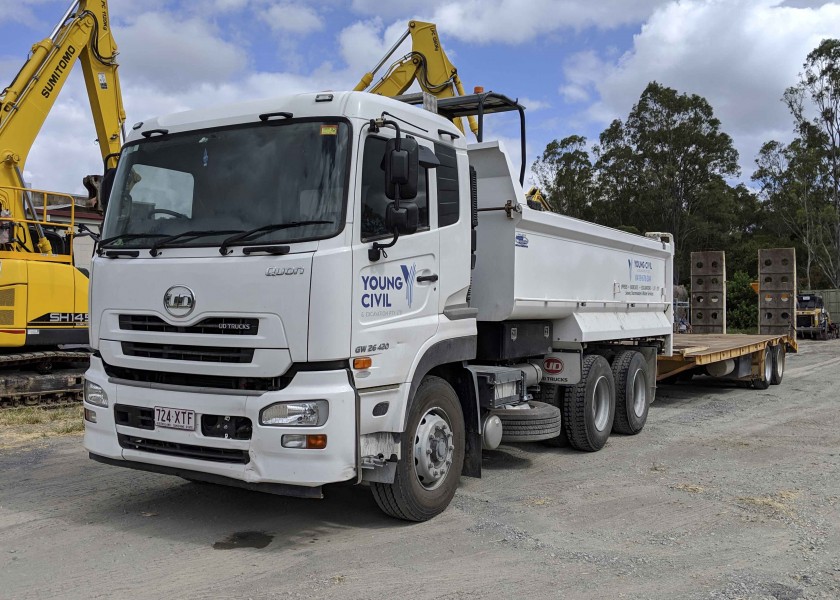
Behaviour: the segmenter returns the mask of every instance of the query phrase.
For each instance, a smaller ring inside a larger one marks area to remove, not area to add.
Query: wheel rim
[[[785,359],[785,352],[784,348],[780,348],[776,355],[776,359],[774,362],[774,366],[777,378],[780,379],[784,373]]]
[[[645,373],[641,369],[637,369],[633,374],[632,390],[633,396],[633,411],[637,417],[643,417],[647,402],[646,398],[647,392],[647,386]]]
[[[605,428],[609,419],[611,390],[609,384],[605,376],[601,376],[596,380],[593,392],[593,401],[592,405],[594,426],[599,431],[603,431]]]
[[[772,354],[769,352],[765,352],[765,356],[764,377],[766,381],[770,381],[772,377],[773,369],[773,365]]]
[[[451,466],[454,452],[454,438],[447,414],[441,409],[436,407],[428,410],[420,420],[414,438],[414,452],[415,474],[421,486],[428,490],[436,489],[443,483]]]

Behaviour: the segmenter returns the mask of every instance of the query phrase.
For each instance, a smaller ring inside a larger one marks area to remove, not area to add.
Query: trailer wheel
[[[496,409],[489,412],[499,417],[502,422],[502,442],[514,443],[519,442],[533,442],[547,440],[558,436],[562,430],[562,413],[560,409],[549,404],[532,400],[528,403],[529,408]]]
[[[611,365],[615,383],[615,416],[612,431],[618,433],[634,435],[642,430],[646,422],[650,402],[649,395],[649,384],[648,365],[642,354],[636,351],[627,350],[618,354]]]
[[[461,407],[457,395],[449,383],[439,377],[429,376],[422,381],[412,402],[406,432],[402,435],[401,457],[397,464],[395,478],[392,484],[372,482],[371,489],[378,506],[388,515],[399,519],[416,522],[429,520],[446,509],[455,494],[464,461],[465,426]]]
[[[773,348],[773,370],[771,378],[771,385],[779,385],[782,381],[784,373],[786,356],[786,348],[784,343],[781,343]]]
[[[581,451],[598,451],[605,445],[613,425],[615,409],[615,385],[612,371],[606,359],[599,355],[586,355],[583,360],[580,383],[566,390],[563,403],[563,412],[564,430],[571,446]]]
[[[773,356],[770,346],[764,349],[764,366],[761,375],[758,379],[753,380],[752,384],[755,389],[763,390],[768,389],[771,383],[774,371],[773,362]]]

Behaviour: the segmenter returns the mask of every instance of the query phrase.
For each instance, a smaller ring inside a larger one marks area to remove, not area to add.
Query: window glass
[[[436,170],[438,209],[438,227],[444,227],[458,222],[459,218],[459,203],[460,205],[457,157],[454,147],[435,143],[435,153],[440,163]]]
[[[291,242],[331,237],[342,230],[350,149],[350,128],[345,122],[319,121],[276,121],[154,137],[126,147],[121,157],[105,223],[104,238],[121,238],[113,242],[128,247],[147,247],[154,241],[168,236],[181,235],[172,245],[215,245],[230,235],[258,228],[269,228],[248,238],[255,242]],[[188,235],[200,231],[200,236]]]
[[[385,191],[385,176],[382,163],[386,145],[386,139],[371,136],[365,141],[362,172],[361,206],[361,237],[363,241],[385,238],[394,235],[387,228],[385,224],[386,207],[392,201],[387,198]],[[427,169],[422,167],[419,172],[417,197],[413,200],[419,207],[419,230],[429,229],[429,217],[427,191]]]

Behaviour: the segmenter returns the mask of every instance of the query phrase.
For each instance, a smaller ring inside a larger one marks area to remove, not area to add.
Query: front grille
[[[234,348],[207,346],[190,346],[171,344],[161,344],[126,342],[122,342],[122,350],[125,355],[130,356],[167,360],[227,363],[249,363],[253,361],[254,348]]]
[[[9,326],[14,325],[14,316],[15,314],[13,310],[0,310],[0,325]]]
[[[169,324],[159,317],[151,315],[119,315],[119,326],[121,330],[158,332],[186,334],[211,334],[234,335],[257,335],[259,327],[259,320],[255,318],[221,318],[217,317],[207,318],[194,325],[188,326],[181,326]]]
[[[155,430],[154,413],[153,409],[118,404],[114,406],[115,420],[116,424],[140,429],[151,430]]]
[[[281,390],[289,384],[291,377],[276,377],[270,378],[248,377],[232,377],[144,370],[120,367],[104,364],[105,371],[111,377],[124,380],[161,386],[165,385],[174,386],[195,387],[225,390],[274,391]]]
[[[809,315],[798,315],[796,323],[798,328],[808,328],[813,326],[812,317]]]
[[[214,462],[236,464],[247,464],[250,460],[248,451],[208,447],[153,440],[118,433],[118,440],[121,447],[125,449],[129,449],[158,454],[183,457]]]

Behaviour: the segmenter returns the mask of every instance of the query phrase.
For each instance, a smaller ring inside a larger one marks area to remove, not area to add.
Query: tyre
[[[556,407],[562,410],[564,396],[566,388],[565,386],[543,383],[539,387],[539,391],[534,393],[534,399]],[[568,447],[569,443],[564,429],[562,428],[557,436],[543,440],[546,445],[556,447]]]
[[[583,360],[580,384],[567,388],[563,403],[563,414],[564,430],[571,446],[581,451],[598,451],[605,445],[613,425],[615,408],[615,386],[612,371],[606,359],[598,355],[586,355]]]
[[[529,408],[498,409],[489,412],[499,417],[502,422],[502,442],[514,443],[519,442],[533,442],[547,440],[559,436],[562,430],[562,413],[560,409],[549,404],[532,400],[528,403]]]
[[[533,400],[539,402],[545,403],[556,407],[561,408],[564,389],[564,387],[558,385],[542,383],[537,387],[528,389],[532,391]]]
[[[641,432],[646,422],[650,402],[649,393],[649,376],[647,362],[642,354],[636,351],[627,350],[617,354],[612,364],[612,369],[615,385],[615,415],[612,428],[613,432],[632,435]]]
[[[764,367],[759,378],[752,381],[752,384],[755,389],[764,390],[770,386],[773,375],[773,358],[771,348],[769,347],[764,349]]]
[[[771,385],[779,385],[782,381],[784,373],[786,354],[786,348],[784,343],[781,343],[773,348],[772,357],[773,355],[773,367],[771,379]]]
[[[457,395],[449,383],[438,377],[431,376],[424,379],[418,389],[411,405],[407,426],[401,442],[401,457],[397,464],[395,478],[392,484],[372,482],[371,487],[375,500],[382,511],[395,518],[417,522],[429,520],[447,508],[455,493],[463,466],[465,433],[463,413]]]

